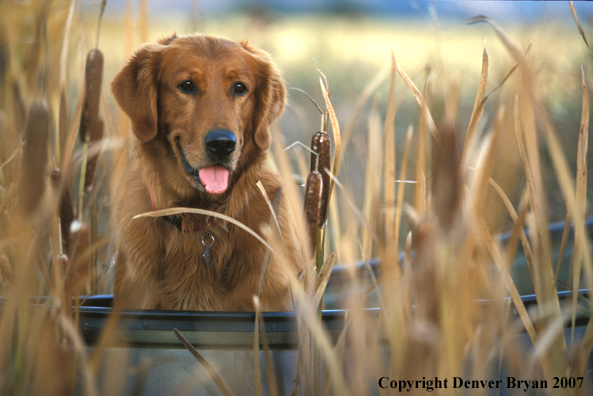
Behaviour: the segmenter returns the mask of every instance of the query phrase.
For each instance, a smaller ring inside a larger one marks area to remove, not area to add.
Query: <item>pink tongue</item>
[[[220,194],[226,191],[228,184],[228,179],[229,171],[225,168],[221,166],[215,165],[217,166],[210,166],[203,168],[199,170],[199,176],[200,180],[205,187],[207,192],[213,194]]]

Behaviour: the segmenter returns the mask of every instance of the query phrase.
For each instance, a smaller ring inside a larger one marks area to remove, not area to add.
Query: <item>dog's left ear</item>
[[[255,63],[254,67],[257,80],[255,91],[255,96],[256,100],[253,118],[253,139],[255,144],[262,149],[268,149],[271,143],[271,135],[269,129],[270,125],[279,117],[283,110],[286,102],[286,91],[282,77],[279,70],[272,62],[268,54],[262,51],[256,50],[250,47],[246,42],[240,43],[252,56]]]

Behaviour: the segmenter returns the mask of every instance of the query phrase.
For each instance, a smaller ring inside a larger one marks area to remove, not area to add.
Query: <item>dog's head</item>
[[[249,151],[259,152],[267,149],[271,142],[269,126],[280,114],[284,108],[286,92],[281,76],[266,53],[253,49],[246,43],[239,43],[210,36],[196,36],[178,37],[174,35],[155,44],[148,44],[138,50],[124,68],[117,74],[112,83],[112,90],[118,104],[131,119],[133,132],[142,144],[148,144],[156,139],[163,139],[169,143],[171,154],[179,171],[192,187],[213,194],[225,193],[229,184],[229,173],[235,171]]]

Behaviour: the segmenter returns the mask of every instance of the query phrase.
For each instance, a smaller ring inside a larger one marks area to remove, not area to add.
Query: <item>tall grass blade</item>
[[[173,329],[174,333],[182,343],[198,361],[204,368],[213,380],[221,392],[225,396],[230,396],[234,395],[224,380],[208,362],[193,346],[177,329]]]
[[[23,149],[25,147],[26,141],[22,141],[9,156],[0,166],[0,170],[3,168],[16,158],[17,156]]]
[[[532,321],[529,315],[513,280],[505,267],[503,257],[500,251],[496,245],[490,233],[486,224],[482,221],[478,226],[479,228],[480,235],[484,242],[498,269],[504,277],[504,283],[508,291],[514,305],[526,331],[534,345],[538,345],[539,339]]]
[[[99,46],[99,42],[101,27],[101,25],[105,10],[107,2],[107,0],[101,0],[101,4],[99,14],[97,26],[96,41],[95,47],[98,48]]]
[[[315,288],[315,295],[313,301],[313,306],[319,306],[323,297],[327,284],[331,275],[331,272],[335,264],[337,255],[332,252],[328,257],[322,267],[321,271],[318,276],[317,281]]]
[[[481,117],[483,112],[483,105],[481,105],[482,101],[483,101],[488,79],[488,72],[489,60],[485,41],[484,43],[484,48],[482,58],[482,65],[479,84],[471,116],[462,151],[460,162],[465,169],[466,160],[473,141],[474,132]]]
[[[63,36],[61,56],[60,57],[60,99],[59,122],[58,128],[56,130],[56,140],[55,157],[57,162],[59,163],[64,150],[64,147],[66,136],[68,115],[66,97],[66,85],[67,67],[73,18],[75,12],[77,0],[71,0]]]
[[[142,43],[146,43],[148,41],[149,29],[149,9],[147,0],[140,0],[138,5],[139,9],[138,26],[140,35],[140,39]]]
[[[400,65],[396,61],[396,69],[411,92],[416,100],[421,109],[421,112],[424,117],[430,132],[436,141],[438,142],[439,138],[436,125],[430,112],[424,96],[411,79],[406,73]]]
[[[574,7],[573,1],[569,1],[569,3],[570,9],[580,34],[582,37],[586,45],[590,52],[591,52],[591,48],[586,38],[585,32],[584,31],[579,20],[577,13]]]
[[[69,121],[69,116],[68,105],[66,95],[66,90],[65,86],[61,88],[60,99],[58,125],[56,129],[56,135],[55,154],[55,162],[59,164],[61,161],[61,157],[65,149],[66,144],[68,127]]]
[[[259,298],[254,297],[255,315],[255,321],[253,335],[253,361],[254,383],[254,392],[256,396],[263,396],[263,391],[262,378],[260,356],[260,351],[259,346],[260,342],[259,338],[260,314],[259,316],[260,309]],[[261,281],[260,283],[260,289],[261,287]]]
[[[2,215],[5,209],[12,198],[13,193],[14,195],[15,189],[15,185],[11,184],[5,193],[3,198],[0,202],[0,215]]]
[[[384,145],[384,194],[385,226],[385,240],[390,241],[394,240],[395,234],[395,199],[396,193],[395,189],[396,171],[395,119],[397,110],[395,106],[395,81],[396,75],[395,56],[392,48],[391,53],[391,63],[392,69],[387,108],[387,112],[383,129]]]
[[[428,154],[429,144],[426,131],[427,126],[426,115],[422,110],[418,116],[418,141],[416,157],[415,182],[416,181],[414,197],[414,208],[417,213],[422,214],[425,212],[427,204],[427,185],[426,181],[428,176],[427,172]],[[429,88],[429,79],[428,76],[425,82],[424,91],[425,95],[428,96]]]
[[[282,186],[278,191],[272,202],[270,202],[266,192],[261,181],[258,181],[257,185],[265,199],[267,204],[270,209],[270,230],[275,229],[277,233],[280,238],[285,255],[286,257],[286,253],[285,246],[280,227],[278,220],[279,211],[280,205],[280,201],[282,193]],[[262,286],[266,271],[271,259],[271,252],[266,249],[262,266],[260,280],[258,290],[258,296],[260,295]]]
[[[581,67],[582,87],[582,104],[581,121],[578,138],[576,176],[576,201],[575,216],[581,219],[585,218],[587,211],[587,180],[588,176],[587,161],[589,118],[590,107],[589,104],[589,92],[586,81],[584,70]],[[572,298],[572,316],[571,321],[572,325],[571,338],[571,344],[574,339],[574,333],[576,324],[577,304],[577,296],[581,281],[581,273],[583,261],[583,251],[588,249],[588,245],[580,244],[587,238],[579,235],[586,232],[586,229],[580,220],[575,230],[575,239],[572,260],[572,267],[573,281],[572,288],[574,292]],[[592,285],[593,283],[590,267],[585,266],[585,270],[588,278],[588,285]],[[574,9],[571,2],[571,9]]]
[[[268,383],[269,396],[278,396],[278,387],[276,378],[271,358],[270,349],[265,330],[263,318],[261,314],[261,310],[259,307],[259,300],[256,296],[253,301],[257,304],[256,309],[256,316],[258,316],[260,338],[263,345],[265,358],[266,371]]]
[[[566,214],[565,219],[563,231],[560,244],[558,258],[556,266],[555,274],[554,278],[556,284],[559,280],[559,277],[562,264],[564,260],[566,251],[568,244],[569,235],[572,222],[568,214]]]
[[[410,125],[407,132],[406,137],[401,167],[400,170],[399,180],[397,192],[397,198],[395,216],[395,232],[393,241],[397,244],[399,244],[399,239],[404,196],[405,192],[405,183],[407,172],[408,161],[410,153],[411,144],[413,131],[413,127]],[[399,256],[396,261],[399,263]]]
[[[334,161],[332,169],[332,173],[336,176],[339,169],[340,160],[342,148],[340,129],[338,121],[336,114],[329,97],[329,94],[324,85],[320,79],[322,93],[324,98],[331,123],[332,130],[332,134],[334,139]],[[334,185],[333,178],[330,187],[327,202],[330,202],[331,200]]]

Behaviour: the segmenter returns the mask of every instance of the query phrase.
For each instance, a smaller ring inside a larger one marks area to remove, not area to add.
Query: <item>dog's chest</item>
[[[167,235],[164,252],[163,267],[165,274],[169,272],[181,272],[188,275],[195,273],[217,278],[224,267],[225,262],[228,258],[227,252],[232,249],[228,239],[218,232],[209,229],[205,230],[200,230],[188,231],[174,230]]]
[[[224,309],[223,303],[233,291],[238,279],[236,271],[232,264],[233,256],[233,246],[231,246],[229,238],[220,232],[201,230],[186,232],[175,230],[169,233],[165,244],[164,255],[161,264],[161,282],[165,309],[211,310]],[[211,256],[205,258],[205,254]]]

